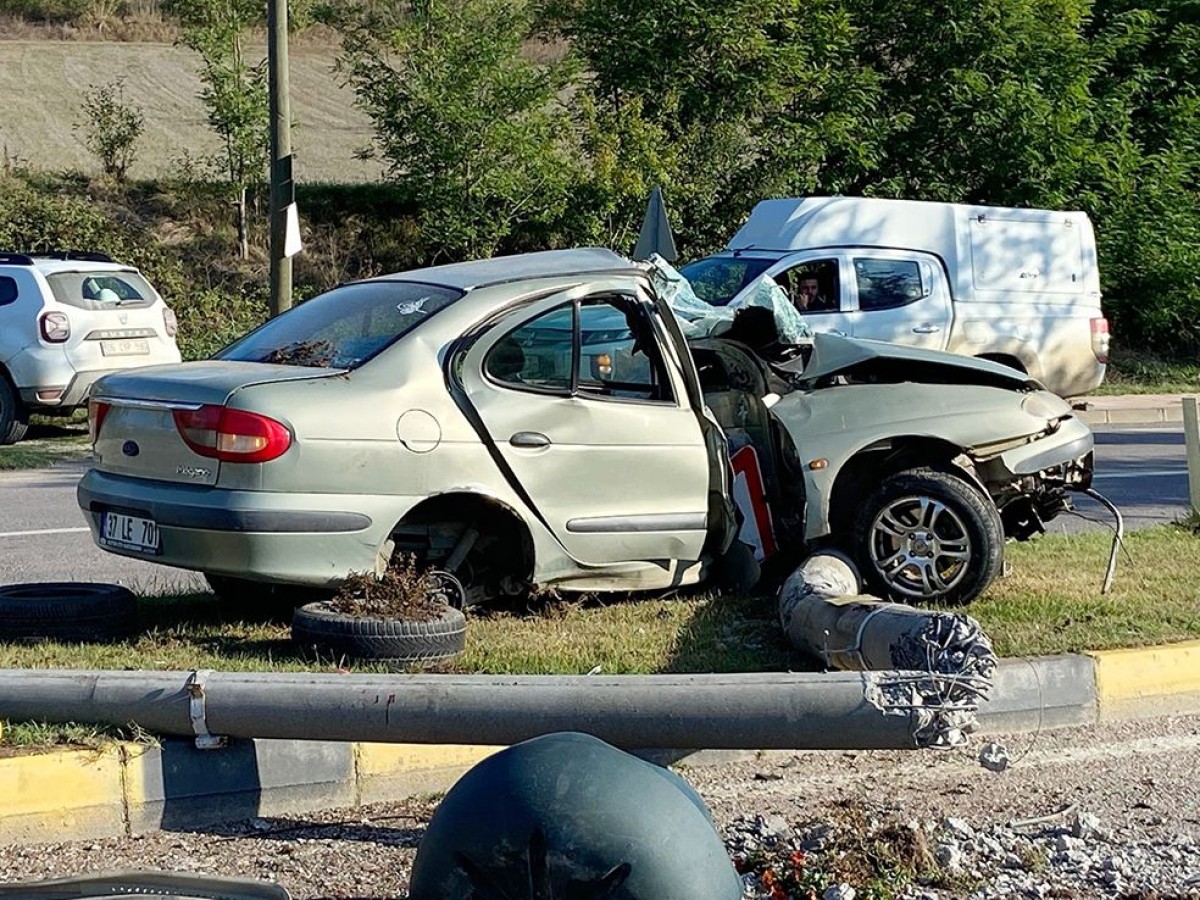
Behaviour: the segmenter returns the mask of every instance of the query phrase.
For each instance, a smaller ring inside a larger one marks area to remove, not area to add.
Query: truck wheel
[[[855,519],[854,536],[856,555],[868,586],[882,597],[901,602],[931,602],[949,605],[967,604],[981,593],[1000,572],[1003,561],[1003,528],[1000,516],[990,499],[961,477],[927,468],[905,470],[887,478],[861,506]]]
[[[24,438],[28,427],[28,414],[15,391],[3,375],[0,375],[0,445],[8,445],[17,443]]]

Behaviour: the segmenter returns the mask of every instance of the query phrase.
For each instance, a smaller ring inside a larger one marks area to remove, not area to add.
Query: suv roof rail
[[[0,264],[17,265],[21,265],[30,266],[34,264],[34,260],[31,256],[24,254],[6,251],[0,251]]]
[[[37,251],[31,255],[36,257],[63,260],[75,260],[110,263],[115,262],[108,254],[102,252],[60,249],[52,249],[44,251]]]

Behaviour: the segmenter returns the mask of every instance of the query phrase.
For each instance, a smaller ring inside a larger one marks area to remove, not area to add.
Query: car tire
[[[28,427],[28,414],[14,389],[4,376],[0,374],[0,446],[15,444],[25,437]]]
[[[134,594],[122,586],[102,583],[60,582],[5,585],[0,588],[0,640],[17,641],[51,640],[69,642],[105,642],[127,637],[137,630],[137,602]]]
[[[438,618],[427,620],[411,620],[348,615],[334,611],[328,602],[318,602],[305,605],[295,611],[292,628],[293,642],[305,653],[319,658],[348,659],[363,662],[376,662],[394,665],[445,660],[461,653],[465,646],[466,623],[464,613],[447,605]]]
[[[961,476],[928,468],[905,470],[886,478],[859,508],[854,525],[854,555],[870,591],[884,598],[906,603],[968,604],[983,591],[1002,570],[1004,539],[1002,520],[991,499]]]

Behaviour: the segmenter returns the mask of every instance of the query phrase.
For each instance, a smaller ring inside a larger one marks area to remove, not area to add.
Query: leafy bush
[[[102,85],[93,87],[84,93],[82,109],[87,121],[76,125],[76,130],[83,130],[85,146],[99,158],[105,174],[122,182],[135,156],[136,144],[144,129],[144,116],[140,108],[125,100],[123,78]]]

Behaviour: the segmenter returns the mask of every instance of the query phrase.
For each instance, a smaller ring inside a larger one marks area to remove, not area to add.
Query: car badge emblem
[[[127,440],[122,444],[122,453],[129,457],[135,457],[139,455],[140,451],[140,447],[135,441]]]
[[[123,312],[122,312],[118,314],[119,316],[119,320],[122,325],[127,324],[128,320],[128,314]]]

